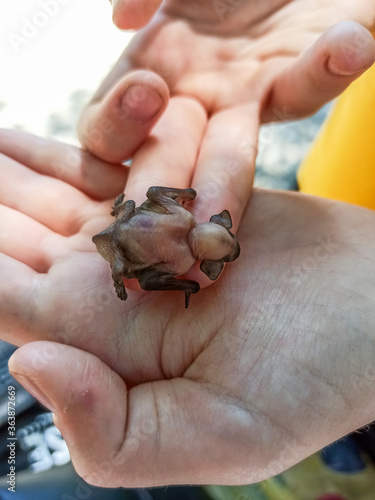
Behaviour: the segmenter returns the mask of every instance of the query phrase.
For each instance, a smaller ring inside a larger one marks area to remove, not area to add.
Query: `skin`
[[[260,124],[271,121],[297,119],[310,114],[338,95],[367,68],[375,61],[375,42],[368,31],[374,28],[375,0],[311,0],[225,1],[220,4],[235,6],[220,12],[219,3],[211,0],[188,1],[182,0],[168,0],[159,8],[161,2],[156,0],[118,0],[114,6],[113,20],[122,29],[139,29],[117,64],[101,85],[81,118],[79,133],[83,146],[99,157],[111,162],[118,162],[130,157],[134,158],[127,186],[127,196],[140,204],[149,185],[170,185],[183,189],[192,186],[201,196],[192,210],[197,222],[204,222],[223,205],[231,213],[235,232],[251,193]],[[192,270],[188,276],[206,286],[210,280],[205,281]],[[108,134],[102,124],[105,119],[113,125],[113,131]]]
[[[31,137],[18,132],[1,131],[0,235],[0,313],[2,338],[22,347],[9,360],[12,374],[55,413],[55,420],[67,442],[76,470],[89,482],[103,486],[140,486],[182,483],[243,484],[262,480],[283,470],[331,442],[374,419],[375,325],[375,213],[358,207],[295,193],[255,190],[237,235],[241,243],[241,257],[227,268],[220,280],[201,292],[182,315],[180,295],[167,291],[154,293],[130,291],[127,302],[117,300],[106,265],[91,240],[93,234],[110,221],[109,210],[124,171],[68,146]],[[75,161],[62,166],[73,153]]]
[[[225,210],[211,217],[210,222],[197,225],[192,215],[178,201],[187,202],[195,200],[196,192],[192,189],[179,189],[153,186],[149,188],[146,194],[147,199],[137,209],[133,200],[124,201],[124,195],[117,196],[111,214],[117,218],[110,226],[92,238],[99,252],[110,264],[116,293],[121,300],[128,299],[123,279],[136,278],[143,290],[181,290],[185,292],[185,308],[189,305],[190,294],[199,292],[199,282],[176,277],[188,272],[196,260],[202,261],[199,268],[212,280],[217,280],[226,262],[231,262],[239,256],[240,250],[238,242],[230,232],[232,224],[229,212]]]

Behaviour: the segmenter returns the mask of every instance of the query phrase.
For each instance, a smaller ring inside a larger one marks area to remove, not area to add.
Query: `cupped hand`
[[[251,192],[260,123],[265,121],[295,119],[308,115],[339,94],[375,60],[375,44],[368,30],[373,27],[375,0],[362,0],[354,3],[350,0],[326,0],[318,3],[310,0],[237,1],[205,0],[198,1],[170,0],[162,3],[158,0],[119,0],[114,3],[114,22],[121,28],[140,29],[83,114],[80,125],[80,136],[83,145],[99,157],[112,162],[119,162],[134,156],[126,191],[128,197],[141,203],[149,185],[165,185],[182,188],[192,187],[202,194],[193,210],[200,223],[224,208],[231,212],[235,230]]]
[[[187,311],[180,292],[130,292],[126,303],[116,299],[108,266],[97,253],[90,238],[107,219],[113,191],[125,184],[127,170],[106,164],[77,149],[20,134],[2,131],[0,135],[1,164],[0,205],[0,299],[1,337],[21,347],[9,361],[14,376],[55,413],[55,419],[69,447],[76,470],[88,481],[101,486],[143,486],[183,483],[235,484],[258,481],[281,471],[334,440],[372,420],[375,414],[374,381],[375,340],[373,327],[375,320],[374,213],[357,207],[292,193],[255,191],[245,213],[238,235],[243,249],[240,258],[229,266],[215,284],[193,296]]]

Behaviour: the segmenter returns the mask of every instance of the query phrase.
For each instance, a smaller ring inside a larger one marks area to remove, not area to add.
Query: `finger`
[[[119,163],[131,157],[149,135],[151,130],[160,117],[168,102],[169,96],[169,91],[165,82],[157,74],[147,71],[136,71],[125,76],[115,83],[112,82],[113,74],[105,81],[90,104],[84,111],[79,122],[78,131],[79,138],[84,148],[100,158],[113,163]]]
[[[31,319],[34,311],[30,306],[33,302],[35,298],[34,294],[36,281],[38,277],[38,273],[26,265],[0,252],[0,267],[1,271],[0,292],[1,338],[15,345],[19,345],[30,340]],[[0,242],[9,236],[0,230]]]
[[[86,222],[95,216],[100,215],[103,210],[102,206],[74,187],[55,178],[40,174],[6,156],[0,155],[0,178],[5,179],[5,182],[0,183],[0,203],[24,214],[55,232],[67,236],[76,234]],[[2,224],[6,223],[5,218]]]
[[[344,91],[349,85],[353,81],[372,65],[375,59],[375,42],[369,31],[359,24],[350,21],[346,21],[337,24],[324,33],[311,48],[306,51],[290,66],[275,79],[272,89],[271,96],[262,114],[262,121],[269,121],[298,118],[312,113]]]
[[[126,198],[134,200],[138,206],[145,201],[147,191],[150,186],[168,186],[176,188],[185,188],[190,186],[202,137],[206,127],[207,119],[205,110],[198,102],[190,98],[174,97],[170,101],[166,111],[149,138],[135,156],[130,171],[126,189]],[[138,281],[134,280],[124,280],[126,288],[133,290],[141,290]],[[199,272],[200,278],[205,279],[203,273]]]
[[[19,349],[9,361],[9,369],[18,380],[47,407],[54,412],[57,423],[70,449],[73,462],[79,472],[87,462],[100,464],[111,452],[119,447],[125,429],[127,406],[126,386],[122,379],[106,365],[93,355],[72,347],[44,341],[29,344]],[[60,355],[67,369],[62,370],[62,363],[57,359]],[[59,377],[61,381],[61,389],[56,392]],[[85,422],[78,422],[79,418],[85,414]],[[102,448],[102,461],[100,457],[100,448]],[[109,417],[111,412],[116,419]],[[108,406],[100,407],[103,403]],[[87,420],[89,413],[92,417]],[[74,377],[80,377],[79,381]],[[80,435],[74,435],[78,431]],[[90,453],[94,453],[91,459]],[[95,434],[95,439],[91,441]]]
[[[109,455],[120,447],[126,427],[127,413],[127,390],[123,379],[95,356],[73,347],[46,341],[28,343],[18,350],[9,361],[9,368],[14,377],[55,414],[55,420],[68,445],[74,465],[83,476],[88,474],[88,464],[92,465],[94,469],[108,459]],[[110,473],[108,484],[113,487],[120,486],[118,477]],[[85,420],[78,422],[81,417]]]
[[[118,301],[109,285],[110,275],[103,259],[98,255],[81,252],[72,253],[58,260],[48,269],[48,273],[38,273],[22,262],[0,252],[0,267],[1,271],[0,300],[1,338],[17,345],[36,340],[53,340],[74,345],[98,354],[106,361],[115,364],[118,354],[118,345],[110,342],[101,343],[100,339],[104,333],[111,331],[114,336],[117,331],[122,331],[123,324],[117,321],[124,313],[124,305]],[[125,305],[125,309],[130,313],[138,297],[129,297],[130,301]]]
[[[151,19],[158,9],[163,0],[112,0],[113,16],[113,20],[116,26],[121,29],[133,29],[138,30],[147,24]]]
[[[119,194],[125,185],[128,170],[122,166],[104,162],[77,147],[50,140],[45,139],[19,131],[0,129],[0,153],[11,158],[17,162],[40,174],[60,179],[69,184],[93,198],[104,199],[112,198]],[[4,179],[8,178],[9,170]],[[9,163],[7,168],[13,168]]]
[[[243,459],[255,438],[246,438],[251,434],[252,417],[242,408],[237,408],[232,400],[226,405],[216,391],[202,389],[200,384],[183,378],[142,384],[127,391],[124,381],[105,364],[92,354],[70,346],[49,342],[34,342],[26,345],[17,350],[9,362],[10,371],[15,378],[55,414],[55,422],[67,443],[76,471],[89,483],[104,487],[142,487],[166,484],[199,483],[223,483],[231,477],[247,477],[250,469],[248,461]]]
[[[69,253],[79,251],[84,255],[91,252],[96,253],[94,244],[91,239],[93,232],[71,236],[67,238],[43,225],[26,215],[18,211],[0,204],[0,252],[28,266],[39,273],[47,273],[53,263]],[[95,221],[95,225],[102,225],[101,218],[99,221]]]
[[[259,114],[257,106],[249,106],[245,107],[237,107],[223,110],[211,117],[201,148],[195,173],[192,182],[192,186],[198,193],[193,212],[198,222],[207,222],[212,215],[220,213],[224,209],[229,211],[232,218],[234,231],[237,227],[243,211],[250,196],[254,176],[255,160],[257,149],[257,137],[259,126]]]
[[[241,218],[244,209],[250,197],[253,182],[257,149],[257,138],[259,126],[259,112],[257,106],[249,106],[245,108],[233,108],[222,110],[210,118],[203,141],[191,186],[197,191],[197,197],[192,207],[193,216],[198,223],[209,221],[211,216],[220,213],[224,210],[228,210],[231,215],[233,226],[232,232],[235,233]],[[202,289],[214,283],[200,270],[200,263],[196,262],[193,267],[184,277],[199,282]]]
[[[207,123],[206,113],[200,103],[191,98],[175,97],[170,100],[166,111],[154,129],[152,134],[134,157],[130,171],[126,189],[126,198],[133,199],[138,203],[142,203],[145,199],[148,188],[153,185],[168,186],[178,188],[185,188],[190,186],[200,145]]]
[[[4,206],[0,205],[0,231],[3,236],[0,240],[0,252],[13,258],[23,263],[38,272],[47,272],[53,260],[57,258],[63,251],[63,237],[57,234],[25,215],[17,211]]]

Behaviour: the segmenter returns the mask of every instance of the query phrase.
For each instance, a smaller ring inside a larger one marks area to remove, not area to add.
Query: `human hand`
[[[372,28],[374,0],[349,1],[329,0],[317,3],[307,0],[255,2],[206,1],[192,2],[173,0],[162,3],[157,0],[118,0],[114,8],[114,20],[120,28],[138,28],[150,23],[138,32],[118,63],[97,92],[81,119],[80,134],[82,144],[99,157],[115,163],[135,155],[127,186],[126,196],[141,203],[149,185],[165,185],[182,188],[192,186],[202,195],[194,207],[194,214],[200,223],[225,208],[231,212],[235,230],[251,192],[260,123],[272,120],[296,119],[309,114],[340,93],[368,67],[373,63],[375,56],[374,42],[368,30]],[[100,123],[105,118],[113,125],[111,133],[100,132]],[[162,118],[149,137],[149,132],[163,112],[168,100],[166,81],[171,98]],[[162,96],[158,105],[156,95]],[[153,103],[149,108],[148,97]]]
[[[237,234],[242,247],[241,257],[229,266],[219,280],[193,298],[187,311],[178,292],[130,292],[125,304],[116,298],[107,265],[96,252],[90,236],[106,223],[114,190],[125,183],[125,172],[69,147],[16,133],[1,131],[0,138],[1,163],[0,214],[0,314],[3,339],[22,346],[11,359],[10,368],[15,377],[55,413],[56,421],[69,447],[75,468],[87,481],[103,486],[143,486],[182,483],[230,484],[255,482],[278,473],[343,435],[373,420],[375,412],[374,383],[375,340],[373,330],[375,319],[374,213],[357,207],[294,193],[255,191]],[[68,156],[76,161],[63,168]]]

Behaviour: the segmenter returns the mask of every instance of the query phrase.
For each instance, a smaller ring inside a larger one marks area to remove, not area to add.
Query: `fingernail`
[[[130,119],[132,121],[139,124],[146,123],[155,117],[160,111],[164,104],[164,102],[160,95],[154,91],[141,85],[132,85],[126,91],[122,99],[121,111],[122,111],[124,118]]]
[[[112,5],[112,9],[114,10],[116,5],[118,1],[119,0],[111,0]]]
[[[36,383],[26,376],[16,373],[11,372],[11,375],[33,396],[44,406],[51,411],[55,413],[55,409],[49,399],[40,388]]]
[[[365,70],[367,66],[354,67],[345,69],[346,68],[338,68],[333,61],[331,57],[327,63],[328,68],[331,73],[335,75],[342,76],[350,76]]]

